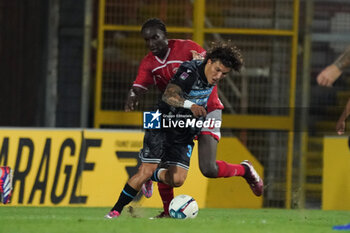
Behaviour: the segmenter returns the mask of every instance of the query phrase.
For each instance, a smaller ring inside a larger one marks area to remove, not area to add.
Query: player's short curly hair
[[[145,29],[147,28],[154,27],[160,29],[162,31],[166,34],[167,34],[166,26],[162,20],[158,18],[151,18],[149,19],[142,25],[141,32]]]
[[[243,58],[241,54],[239,49],[230,41],[225,41],[227,42],[212,42],[209,50],[207,51],[206,56],[204,62],[206,64],[209,58],[212,62],[219,61],[225,66],[231,68],[239,73],[244,63],[243,62]]]

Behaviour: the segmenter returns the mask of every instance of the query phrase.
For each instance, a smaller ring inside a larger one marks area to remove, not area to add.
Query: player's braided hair
[[[165,35],[166,33],[167,35],[166,26],[163,21],[158,18],[151,18],[149,19],[142,25],[141,32],[146,28],[154,27],[159,29],[165,33]]]
[[[231,68],[239,73],[243,65],[243,59],[241,54],[238,48],[229,40],[230,41],[222,42],[212,42],[210,49],[207,51],[206,56],[204,61],[205,65],[208,60],[209,59],[213,61],[214,62],[219,60],[224,66]]]

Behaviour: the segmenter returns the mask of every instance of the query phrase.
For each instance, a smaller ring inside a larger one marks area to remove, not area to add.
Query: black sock
[[[120,214],[125,205],[129,204],[134,198],[138,192],[138,191],[134,189],[128,184],[126,184],[123,189],[116,204],[115,205],[110,211],[117,210]]]

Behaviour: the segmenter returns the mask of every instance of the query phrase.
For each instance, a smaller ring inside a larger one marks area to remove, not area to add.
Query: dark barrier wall
[[[48,42],[48,25],[49,0],[0,0],[0,116],[0,126],[45,126],[45,91],[47,70]],[[84,0],[59,0],[58,52],[57,81],[56,125],[58,127],[78,127],[80,123],[80,106],[83,45],[84,5]]]
[[[44,73],[46,61],[45,56],[47,13],[47,0],[14,0],[8,1],[4,0],[0,0],[0,110],[0,126],[37,126],[41,125],[43,121],[44,91],[45,84],[44,77]]]
[[[84,22],[84,0],[60,0],[59,31],[58,35],[59,39],[58,78],[58,96],[56,120],[56,127],[80,127],[80,113],[81,91],[82,72],[84,32],[83,30]]]

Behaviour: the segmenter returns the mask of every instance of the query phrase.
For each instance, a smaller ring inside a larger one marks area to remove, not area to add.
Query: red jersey
[[[162,60],[150,52],[143,58],[139,67],[138,74],[135,81],[134,80],[133,86],[139,87],[147,90],[149,86],[156,85],[161,92],[164,92],[166,87],[170,80],[176,72],[179,66],[185,61],[193,60],[191,49],[199,53],[204,56],[206,52],[203,48],[196,43],[190,40],[170,39],[168,42],[168,51],[164,59]],[[223,109],[224,107],[218,97],[217,87],[215,86],[208,100],[207,107],[209,112],[210,112],[216,109]]]

